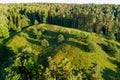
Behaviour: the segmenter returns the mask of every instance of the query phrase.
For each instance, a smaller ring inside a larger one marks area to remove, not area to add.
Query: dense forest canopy
[[[119,41],[120,39],[120,18],[120,6],[118,5],[105,5],[87,4],[80,5],[78,4],[51,4],[53,3],[48,4],[42,3],[44,4],[37,3],[33,3],[35,4],[1,4],[0,7],[0,12],[1,14],[0,21],[2,24],[3,25],[8,26],[8,29],[11,30],[16,30],[27,26],[30,25],[36,24],[36,22],[39,23],[46,23],[53,24],[70,27],[71,28],[76,28],[81,30],[90,31],[88,32],[93,32],[109,36],[110,38],[115,39]]]

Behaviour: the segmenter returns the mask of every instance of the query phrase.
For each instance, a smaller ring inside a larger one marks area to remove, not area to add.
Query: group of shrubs
[[[117,52],[118,55],[119,53],[119,49],[116,44],[112,43],[113,42],[108,42],[107,46],[105,47],[105,51],[111,56],[115,56]]]
[[[36,57],[32,51],[31,48],[25,47],[23,47],[20,52],[15,55],[9,60],[13,60],[14,59],[13,63],[10,64],[8,68],[7,66],[5,69],[4,76],[2,76],[3,79],[8,80],[83,80],[88,78],[84,72],[80,70],[74,70],[69,59],[67,58],[62,59],[58,64],[56,63],[52,57],[48,57],[47,66],[44,66],[38,62],[38,58],[36,58]]]
[[[66,37],[69,38],[71,37],[83,42],[87,43],[85,50],[87,52],[95,52],[96,49],[94,41],[93,43],[91,37],[92,39],[92,37],[86,33],[82,32],[79,32],[77,31],[72,30],[69,32],[65,31],[67,32],[64,31],[65,35],[69,35]],[[58,37],[58,41],[60,41],[64,40],[62,35],[60,34]],[[61,30],[60,32],[62,32]]]
[[[33,32],[36,38],[39,40],[42,36],[44,32],[43,30],[38,30],[35,28],[33,28]],[[57,37],[57,43],[62,43],[64,40],[64,36],[61,34],[60,33]],[[41,40],[41,45],[44,47],[46,47],[50,45],[48,40],[44,39]]]

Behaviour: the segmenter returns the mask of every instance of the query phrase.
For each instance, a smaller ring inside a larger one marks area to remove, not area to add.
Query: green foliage
[[[113,32],[108,32],[107,34],[107,38],[111,40],[115,40],[115,36]]]
[[[27,18],[29,17],[27,17],[23,15],[23,16],[20,17],[22,18],[21,21],[18,23],[20,23],[22,28],[25,27],[29,26],[30,24],[30,20]]]
[[[6,45],[10,45],[10,47],[0,50],[1,52],[5,54],[11,52],[11,54],[13,52],[17,55],[14,57],[10,57],[10,61],[13,62],[9,67],[7,63],[3,63],[8,61],[9,57],[4,56],[6,57],[0,55],[1,64],[0,67],[1,68],[0,73],[2,73],[3,66],[7,64],[7,68],[5,69],[7,73],[4,74],[7,80],[31,80],[29,79],[38,80],[36,79],[42,80],[41,76],[43,76],[47,79],[54,79],[58,78],[58,80],[61,79],[78,79],[78,78],[82,79],[81,74],[82,76],[81,72],[76,75],[75,75],[71,71],[71,65],[68,64],[72,61],[72,66],[76,68],[76,67],[81,68],[85,67],[86,71],[92,61],[96,61],[99,63],[103,63],[99,65],[102,66],[100,72],[104,69],[102,68],[108,67],[112,70],[117,72],[119,71],[115,70],[118,65],[115,63],[119,62],[119,43],[113,40],[115,40],[120,41],[120,11],[119,13],[120,6],[118,5],[98,5],[94,4],[90,5],[62,4],[46,4],[34,3],[32,4],[5,4],[0,5],[0,38],[8,38],[8,42],[7,40],[4,45],[6,48]],[[96,38],[90,39],[94,36],[90,33],[87,33],[91,36],[87,36],[86,32],[80,31],[84,33],[82,34],[77,30],[72,29],[68,29],[69,28],[74,28],[86,31],[93,32],[100,34],[106,35],[108,39],[112,39],[114,43],[108,43],[107,47],[106,45],[103,50],[99,47],[102,47],[96,44],[100,44],[98,43],[105,45],[107,39],[101,38],[97,36],[94,37]],[[29,25],[38,24],[40,23],[56,24],[51,26],[45,25],[40,32],[36,29],[40,29],[42,28],[38,26],[40,25],[35,25],[37,26],[33,32],[35,36],[37,39],[41,39],[41,35],[43,35],[44,39],[44,40],[37,40],[31,37],[30,37],[32,33],[27,32],[26,30]],[[45,60],[48,55],[52,55],[55,59],[48,62],[50,66],[44,66],[46,72],[42,72],[42,68],[39,63],[41,63],[41,60],[34,60],[38,58],[43,59],[43,61],[47,62],[46,60]],[[64,37],[66,38],[66,35],[70,37],[71,39],[65,41],[65,43],[59,46],[56,46],[55,37],[59,30],[57,27],[53,27],[56,25],[62,25],[60,26],[68,27],[68,28],[64,28],[60,27],[60,34],[57,38],[58,42],[60,42],[64,41]],[[45,51],[46,51],[43,55],[39,54],[38,56],[32,55],[30,55],[34,53],[32,52],[41,53],[41,46],[39,46],[40,41],[41,41],[41,45],[44,47],[48,47]],[[118,60],[116,61],[111,61],[107,59],[112,57],[110,56],[105,57],[105,53],[116,53],[115,60]],[[19,50],[18,48],[24,45],[24,44],[31,45],[32,48],[27,48],[23,49],[21,53],[16,53],[20,51]],[[17,34],[15,35],[14,32],[15,31],[19,32],[19,31],[23,32],[20,30],[23,30],[25,34],[21,33],[22,37],[17,35]],[[55,61],[59,61],[61,57],[65,58],[65,60],[61,60],[59,64],[55,63]],[[97,67],[94,67],[90,70],[92,70],[90,74],[96,73],[94,69]],[[106,72],[105,76],[110,76],[112,75],[106,74],[111,72],[105,70]],[[92,52],[97,53],[97,55],[95,54],[85,54],[89,52]],[[9,40],[9,32],[10,30],[12,35]],[[46,34],[47,31],[51,32],[53,34]],[[67,62],[66,57],[70,59],[72,60],[68,61]],[[49,76],[47,76],[41,75],[45,73]],[[107,52],[102,51],[106,48]],[[19,37],[18,38],[14,37],[14,34],[15,36]],[[49,46],[49,42],[52,44]],[[7,48],[8,52],[5,52]],[[59,59],[57,59],[55,57],[59,57]],[[0,78],[1,80],[5,80],[3,79]],[[16,51],[14,51],[15,49],[16,47]],[[66,70],[66,66],[68,67]],[[55,36],[51,35],[54,34]],[[46,53],[49,52],[50,54]],[[94,43],[91,42],[93,41]]]
[[[72,71],[72,67],[70,62],[67,58],[62,60],[61,61],[61,62],[57,64],[53,61],[51,57],[48,57],[48,60],[49,66],[50,67],[46,68],[45,74],[45,78],[48,79],[56,79],[56,78],[60,80],[65,79],[67,79],[68,76],[66,75],[70,75],[68,74]]]
[[[117,42],[118,40],[120,43],[120,30],[116,35]]]
[[[44,38],[41,42],[41,44],[44,48],[45,47],[49,46],[49,42],[45,39]]]
[[[42,35],[42,32],[40,31],[38,31],[37,35],[37,39],[40,39]]]
[[[23,28],[24,27],[28,27],[26,26],[42,23],[46,23],[58,25],[64,26],[72,28],[75,28],[86,31],[93,32],[101,34],[102,33],[103,35],[107,35],[109,39],[115,39],[119,40],[118,36],[116,36],[117,33],[118,35],[120,30],[119,27],[120,26],[119,23],[120,23],[119,18],[120,18],[119,16],[120,14],[118,10],[117,12],[117,8],[119,11],[120,7],[117,5],[112,5],[114,6],[108,5],[75,5],[77,4],[72,5],[64,4],[65,5],[60,4],[55,4],[57,5],[51,4],[50,6],[47,4],[37,4],[37,3],[32,5],[26,4],[27,5],[21,4],[14,5],[16,4],[10,5],[1,5],[0,10],[1,10],[0,13],[1,18],[0,19],[0,23],[2,23],[4,25],[9,27],[9,29],[16,30],[18,26],[19,27]],[[60,6],[62,5],[62,7]],[[4,10],[3,8],[4,6]]]
[[[34,22],[34,25],[40,24],[39,23],[36,19]]]
[[[117,53],[118,51],[118,49],[116,45],[112,43],[108,42],[107,48],[106,46],[108,52],[111,53]]]
[[[14,56],[16,57],[14,57],[10,60],[15,59],[14,61],[9,67],[5,68],[6,74],[7,72],[5,79],[6,80],[26,80],[33,79],[31,80],[40,79],[40,76],[38,76],[42,74],[42,71],[43,67],[38,63],[36,57],[35,59],[34,54],[33,56],[31,52],[31,54],[27,52],[29,51],[27,50],[28,51],[24,50],[23,49],[22,53],[16,53],[18,54]]]
[[[61,34],[59,34],[57,38],[57,39],[59,43],[64,41],[64,36]]]
[[[16,32],[20,32],[22,30],[21,27],[18,27],[16,30]]]
[[[98,63],[95,62],[91,64],[93,65],[89,67],[90,73],[89,77],[90,79],[91,80],[95,80],[100,79],[101,75],[100,74],[100,69]]]
[[[38,32],[36,28],[33,28],[33,31],[34,35],[37,35]]]
[[[87,43],[88,43],[92,40],[91,36],[88,35],[88,37],[87,35],[84,41]]]
[[[4,26],[1,24],[0,25],[0,37],[6,38],[5,39],[9,37],[9,32],[8,28]]]
[[[86,48],[86,51],[91,52],[95,52],[96,48],[94,43],[90,42],[89,42]]]
[[[19,33],[16,34],[12,39],[8,41],[6,45],[11,47],[5,49],[10,50],[7,52],[14,52],[15,56],[10,57],[10,65],[5,68],[1,68],[6,71],[5,72],[1,70],[0,72],[3,77],[1,78],[4,79],[23,79],[30,79],[35,80],[37,79],[42,80],[47,79],[45,80],[50,80],[55,79],[62,80],[66,79],[67,80],[75,80],[79,79],[84,80],[89,79],[93,79],[101,77],[102,73],[100,74],[104,68],[104,67],[108,67],[112,70],[116,70],[114,69],[116,65],[117,64],[113,64],[106,58],[109,58],[103,55],[107,54],[99,47],[102,47],[96,44],[101,43],[105,45],[107,39],[104,38],[98,35],[95,35],[95,34],[82,31],[79,30],[66,28],[54,25],[44,24],[40,24],[42,25],[29,26],[31,27],[27,28]],[[56,39],[56,35],[57,37],[59,32],[56,32],[59,30],[62,29],[61,34],[64,34],[64,36],[68,35],[70,37],[69,40],[65,41],[64,44],[63,44],[56,46],[57,45]],[[42,29],[46,28],[46,31],[42,33],[42,38],[38,39],[35,39],[35,37],[31,37],[32,34],[33,36],[32,29],[35,28],[36,28],[38,35],[39,30],[41,33]],[[87,54],[91,52],[92,52],[93,44],[94,44],[95,50],[93,53],[94,54]],[[74,34],[68,33],[70,34],[64,33],[69,30],[70,31],[74,31]],[[96,67],[93,63],[93,67],[91,64],[91,63],[96,61],[98,63]],[[114,45],[116,42],[116,46],[119,48],[118,42],[114,41],[113,42]],[[8,62],[9,57],[6,57],[8,58],[2,62],[5,63],[7,60]],[[46,34],[48,30],[49,31],[53,34]],[[48,41],[45,40],[49,40],[50,45],[48,47]],[[5,52],[3,48],[1,48],[3,53]],[[52,56],[48,59],[48,62],[47,59],[48,56]],[[103,77],[99,79],[101,80],[105,78]],[[86,39],[88,39],[88,41],[83,41]],[[87,38],[88,36],[86,35],[90,35],[89,38]],[[114,58],[116,59],[120,58],[118,57]],[[0,64],[2,65],[2,66],[7,64]],[[43,67],[43,69],[41,65],[45,65]],[[106,76],[109,74],[103,74]],[[82,42],[81,39],[84,39]],[[88,46],[88,45],[92,45],[92,46]],[[75,36],[76,34],[77,36],[77,37]],[[80,39],[78,38],[79,36],[80,38]],[[112,57],[110,56],[109,56],[110,58]],[[91,68],[90,69],[90,70],[87,69]],[[40,44],[41,41],[41,46]],[[23,65],[24,67],[21,66]],[[99,69],[100,66],[100,71]],[[2,78],[5,77],[7,78]]]
[[[42,31],[41,33],[42,30],[39,30],[39,31],[35,28],[33,28],[33,32],[37,39],[40,39],[42,35]]]
[[[78,75],[74,75],[72,72],[67,79],[70,80],[83,80],[82,77],[83,76],[79,73]]]

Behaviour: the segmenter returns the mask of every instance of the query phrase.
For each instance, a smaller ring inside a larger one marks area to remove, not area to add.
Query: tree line
[[[80,4],[82,5],[76,4],[62,4],[44,3],[32,3],[30,4],[1,4],[0,7],[0,16],[1,14],[0,20],[0,24],[8,28],[10,32],[11,31],[19,31],[23,28],[27,26],[36,24],[45,23],[59,25],[82,30],[86,31],[93,32],[100,34],[106,35],[109,39],[112,39],[120,41],[120,6],[118,5],[106,5],[86,4]]]

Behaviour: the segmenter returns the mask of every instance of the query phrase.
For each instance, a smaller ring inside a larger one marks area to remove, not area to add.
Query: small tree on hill
[[[100,70],[100,66],[99,68],[98,63],[94,62],[93,61],[92,66],[90,66],[88,70],[90,71],[90,76],[89,74],[90,80],[96,80],[100,78],[100,72],[99,74]]]
[[[116,45],[112,43],[109,42],[107,46],[107,51],[110,53],[114,53],[118,52],[118,49]]]
[[[37,35],[37,39],[39,39],[41,37],[42,33],[41,31],[38,31]]]
[[[85,41],[87,43],[88,43],[92,40],[91,36],[87,35],[89,36],[86,36]]]
[[[7,27],[4,27],[1,23],[0,25],[0,37],[7,38],[9,37],[9,32]]]
[[[33,31],[34,35],[37,35],[38,32],[36,28],[33,28]]]
[[[63,41],[64,41],[64,36],[61,34],[59,34],[57,38],[59,43]]]
[[[16,32],[20,32],[22,30],[21,27],[18,27],[16,30]]]
[[[45,39],[44,38],[41,42],[41,44],[44,48],[45,47],[49,46],[49,42]]]
[[[36,19],[34,22],[34,25],[40,24],[39,23]]]
[[[95,52],[95,48],[96,50],[94,43],[90,42],[89,42],[86,49],[87,49],[88,52]]]

